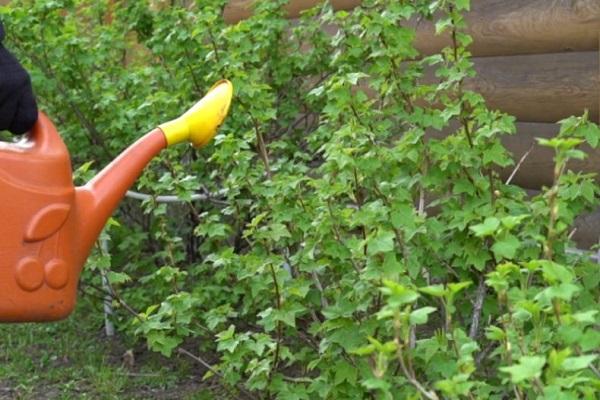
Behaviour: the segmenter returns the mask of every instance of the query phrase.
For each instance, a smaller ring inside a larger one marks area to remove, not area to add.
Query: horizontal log
[[[515,135],[507,136],[503,139],[503,143],[512,154],[516,162],[522,158],[527,152],[531,150],[514,177],[513,182],[523,187],[535,189],[544,186],[550,186],[553,182],[554,160],[554,151],[550,148],[538,145],[536,138],[551,138],[556,136],[560,128],[557,124],[523,123],[516,123],[517,132]],[[567,168],[572,171],[597,174],[596,179],[600,184],[600,149],[593,149],[588,146],[582,146],[582,150],[588,154],[584,160],[570,160]],[[504,172],[505,176],[509,175],[509,170]]]
[[[477,57],[472,59],[477,75],[465,81],[465,88],[479,93],[484,97],[489,108],[507,113],[516,117],[519,122],[543,122],[554,123],[573,115],[581,115],[587,110],[592,121],[598,122],[600,106],[600,61],[597,52],[579,52],[498,57]],[[434,68],[428,68],[423,75],[423,83],[434,84],[440,80],[434,76]],[[369,86],[368,79],[360,81],[360,87],[370,97],[376,95]]]
[[[593,246],[599,243],[600,237],[600,208],[594,211],[580,215],[575,220],[572,226],[570,226],[568,231],[576,245],[577,249],[589,249]],[[537,195],[541,192],[534,190],[528,190],[528,195],[533,196]]]
[[[525,188],[537,190],[544,186],[550,186],[553,182],[554,160],[553,162],[554,153],[552,149],[537,144],[536,138],[551,138],[557,135],[560,128],[559,124],[541,123],[530,123],[516,122],[516,134],[503,136],[503,144],[512,155],[515,162],[514,166],[507,168],[501,172],[502,178],[506,180],[512,173],[517,163],[529,152],[514,176],[511,182]],[[582,149],[589,155],[583,160],[571,160],[567,168],[574,171],[599,174],[597,178],[600,182],[600,150],[594,150],[586,146]],[[456,125],[441,131],[432,130],[427,132],[428,137],[440,139],[456,130]]]
[[[490,107],[516,116],[519,121],[532,122],[556,122],[572,115],[580,115],[587,109],[592,120],[599,121],[599,95],[600,91],[599,58],[597,52],[579,52],[577,53],[563,53],[474,58],[474,65],[477,72],[477,77],[467,82],[467,87],[482,94]]]
[[[560,128],[559,124],[527,123],[516,123],[516,134],[503,137],[503,144],[512,153],[515,165],[502,171],[503,178],[507,179],[512,173],[518,162],[523,158],[521,165],[514,175],[512,182],[520,186],[530,189],[538,189],[544,186],[548,187],[553,184],[554,161],[554,151],[550,148],[539,145],[536,138],[551,138],[557,135]],[[600,155],[594,152],[590,154],[590,158],[586,160],[575,160],[569,164],[569,168],[578,171],[592,172],[600,170]]]
[[[475,40],[469,49],[473,55],[483,56],[546,53],[577,51],[590,51],[598,49],[598,34],[600,30],[600,0],[476,0],[472,2],[471,10],[466,16],[468,32]],[[449,34],[435,35],[434,25],[430,22],[412,22],[418,31],[416,45],[422,54],[433,54],[451,43]]]
[[[598,122],[600,107],[600,60],[597,52],[579,52],[575,53],[562,53],[472,58],[476,76],[465,80],[465,88],[480,93],[485,99],[488,107],[515,116],[518,121],[527,122],[543,122],[554,123],[573,115],[581,115],[587,110],[592,121]],[[434,84],[440,80],[434,76],[435,69],[431,67],[424,72],[423,83]],[[362,86],[371,97],[374,93],[367,88],[368,83],[363,81]]]
[[[598,244],[600,239],[600,211],[596,211],[596,212],[580,216],[576,219],[574,227],[575,231],[572,239],[576,242],[578,248],[587,249],[591,248],[594,245]]]
[[[474,56],[483,56],[547,53],[578,51],[592,51],[598,49],[598,32],[600,32],[600,0],[478,0],[472,2],[471,11],[466,14],[468,33],[472,35],[474,42],[469,48]],[[436,35],[433,22],[414,20],[408,23],[417,30],[416,47],[424,54],[433,54],[451,43],[448,34]],[[227,23],[235,23],[250,16],[253,0],[231,0],[225,8],[224,17]],[[289,16],[293,18],[297,17],[301,11],[319,4],[320,0],[291,0],[287,7]],[[360,5],[361,0],[331,0],[334,9],[348,10]]]
[[[231,0],[225,7],[223,12],[224,20],[230,24],[236,23],[251,16],[252,14],[252,7],[256,0]],[[289,18],[299,18],[301,11],[309,9],[317,5],[323,1],[321,0],[291,0],[285,7]],[[361,4],[361,0],[330,0],[332,7],[336,10],[350,10]]]

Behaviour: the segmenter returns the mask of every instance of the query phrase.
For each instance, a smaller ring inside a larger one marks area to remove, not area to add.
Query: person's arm
[[[7,130],[14,134],[22,134],[30,130],[37,120],[38,114],[36,101],[32,89],[29,75],[16,59],[2,44],[5,35],[3,26],[0,20],[0,131]]]

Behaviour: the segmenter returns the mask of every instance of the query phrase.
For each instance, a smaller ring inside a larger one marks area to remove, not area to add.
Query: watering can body
[[[154,156],[169,145],[190,139],[198,147],[209,141],[228,112],[232,91],[231,83],[222,80],[205,97],[184,115],[157,128],[138,140],[86,185],[75,188],[72,182],[71,161],[66,147],[49,118],[41,113],[29,137],[17,143],[0,143],[0,322],[50,321],[62,319],[69,315],[74,307],[81,270],[103,226],[127,191]]]

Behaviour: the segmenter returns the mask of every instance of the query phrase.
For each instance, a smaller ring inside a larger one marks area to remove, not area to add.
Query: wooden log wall
[[[232,0],[224,7],[224,18],[226,22],[232,24],[249,17],[252,13],[252,5],[258,0]],[[322,1],[318,0],[292,0],[287,4],[286,9],[290,18],[298,18],[301,11],[311,8],[317,5]],[[350,10],[360,5],[362,0],[330,0],[332,7],[336,10]]]
[[[469,48],[475,57],[474,61],[478,76],[467,83],[471,88],[482,93],[491,107],[514,115],[521,122],[556,122],[568,116],[581,114],[587,108],[593,120],[600,121],[600,82],[598,48],[600,29],[600,0],[472,0],[472,10],[466,16],[474,42]],[[436,36],[431,21],[411,21],[417,32],[416,47],[424,54],[433,54],[450,43],[448,35]],[[225,20],[232,23],[249,16],[253,0],[231,0],[224,12]],[[288,6],[289,17],[297,17],[300,11],[318,4],[319,0],[291,0]],[[360,0],[331,0],[333,8],[348,10],[360,5]]]
[[[469,34],[473,36],[474,42],[470,49],[474,56],[482,56],[549,53],[575,51],[594,51],[598,49],[598,33],[600,29],[600,1],[596,0],[472,0],[471,10],[466,16]],[[418,35],[417,46],[425,54],[435,53],[450,43],[448,35],[436,36],[432,23],[416,24]]]
[[[465,16],[469,26],[468,32],[475,40],[470,49],[474,56],[481,56],[548,53],[571,51],[592,51],[598,49],[598,33],[600,29],[600,1],[596,0],[472,0],[471,11]],[[424,54],[433,54],[449,44],[449,35],[436,35],[432,22],[414,20],[410,23],[417,29],[416,47]],[[230,0],[224,11],[224,17],[227,23],[235,23],[251,15],[252,4],[257,0]],[[287,7],[290,18],[296,18],[301,11],[320,4],[320,0],[291,0]],[[350,10],[361,4],[361,0],[330,0],[335,10]]]
[[[469,49],[473,55],[477,77],[467,82],[468,88],[480,92],[491,107],[509,113],[517,118],[517,134],[505,138],[505,144],[518,161],[536,142],[535,137],[550,137],[555,135],[559,128],[556,122],[571,115],[580,115],[587,109],[592,120],[600,122],[600,63],[599,50],[600,28],[600,0],[471,0],[471,10],[465,16],[473,42]],[[513,181],[526,188],[535,189],[552,183],[553,165],[551,150],[534,145]],[[417,33],[415,45],[423,55],[434,54],[450,44],[449,34],[436,35],[432,21],[408,21]],[[575,237],[579,244],[586,246],[597,243],[600,233],[600,211],[580,219]],[[223,12],[227,23],[235,23],[250,16],[253,0],[231,0]],[[600,151],[593,151],[586,160],[573,161],[569,166],[575,170],[600,173]],[[289,18],[297,18],[301,11],[319,4],[320,0],[291,0],[287,7]],[[350,10],[360,5],[361,0],[330,0],[335,10]]]
[[[514,116],[521,122],[556,122],[572,115],[580,115],[587,109],[592,119],[598,122],[600,106],[600,81],[598,52],[588,52],[560,53],[506,56],[476,57],[473,60],[477,76],[466,81],[466,87],[482,94],[490,108],[501,110]]]
[[[585,109],[589,110],[591,118],[598,121],[599,101],[599,58],[597,52],[577,52],[575,53],[557,53],[526,55],[482,57],[473,60],[478,77],[467,83],[470,88],[481,93],[486,99],[490,108],[501,110],[515,116],[521,122],[555,122],[569,116],[581,114]]]

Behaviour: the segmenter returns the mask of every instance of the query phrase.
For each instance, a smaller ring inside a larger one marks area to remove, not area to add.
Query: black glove
[[[36,101],[32,90],[30,78],[28,74],[19,63],[14,56],[3,47],[1,42],[4,38],[4,29],[0,21],[0,131],[7,130],[15,134],[22,134],[30,130],[37,120],[38,114]]]

